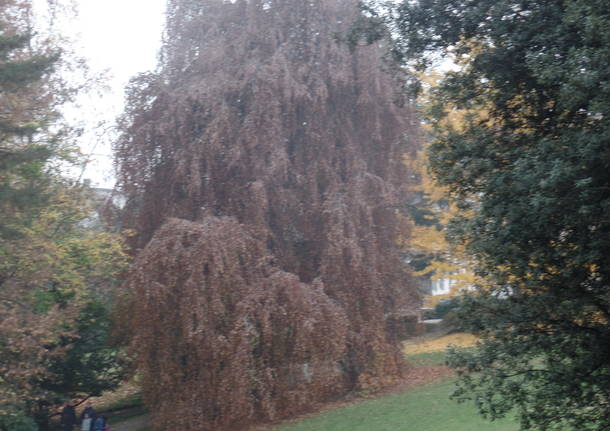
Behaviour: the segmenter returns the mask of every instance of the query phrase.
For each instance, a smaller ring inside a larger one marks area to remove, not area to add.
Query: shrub
[[[38,427],[33,419],[27,416],[21,412],[11,411],[0,413],[0,431],[38,431]]]
[[[442,300],[435,306],[432,318],[442,319],[449,313],[458,309],[460,302],[460,297],[453,297],[446,299]]]

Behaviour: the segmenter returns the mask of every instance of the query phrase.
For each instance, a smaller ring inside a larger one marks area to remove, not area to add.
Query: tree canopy
[[[405,155],[404,162],[417,180],[410,188],[413,193],[406,205],[407,222],[410,228],[409,234],[401,243],[402,250],[407,261],[414,271],[414,275],[422,278],[424,282],[446,279],[451,281],[451,286],[448,292],[441,294],[432,294],[431,285],[424,285],[426,293],[424,307],[434,307],[441,301],[455,296],[472,287],[476,280],[470,260],[465,254],[463,245],[452,243],[446,236],[448,223],[454,218],[465,213],[449,198],[448,187],[439,186],[428,168],[428,160],[429,152],[426,145],[416,153],[415,159]],[[460,127],[461,115],[447,118],[455,127]],[[424,101],[420,101],[424,107],[428,104]]]
[[[59,106],[72,92],[57,75],[56,67],[62,64],[61,50],[53,41],[33,34],[30,1],[3,1],[0,16],[0,430],[36,429],[35,421],[44,429],[48,424],[49,408],[68,398],[97,394],[116,385],[122,374],[118,351],[108,344],[109,324],[108,305],[111,301],[109,290],[126,261],[119,235],[89,230],[84,223],[92,213],[90,191],[84,186],[61,175],[61,163],[78,161],[78,155],[67,136],[69,131],[60,122]]]
[[[375,389],[399,377],[403,361],[398,346],[405,320],[415,320],[420,299],[401,261],[396,239],[402,230],[396,215],[409,178],[401,156],[418,144],[415,122],[409,100],[400,95],[400,75],[382,69],[382,51],[376,46],[353,49],[339,40],[357,14],[355,0],[275,0],[267,1],[171,0],[159,73],[134,80],[124,121],[124,134],[116,147],[122,188],[128,199],[125,222],[139,232],[132,243],[140,250],[127,284],[133,293],[134,344],[144,375],[145,393],[159,427],[189,430],[238,428],[253,422],[288,417],[357,388]]]
[[[479,263],[478,272],[490,281],[464,303],[462,318],[483,337],[481,343],[473,352],[455,352],[449,361],[461,375],[458,397],[474,397],[482,412],[494,419],[516,409],[524,429],[607,430],[610,426],[610,82],[610,9],[606,0],[420,0],[369,8],[371,20],[388,24],[396,40],[393,53],[412,68],[425,69],[441,54],[451,54],[460,69],[447,73],[435,94],[436,105],[429,115],[434,127],[434,141],[430,147],[431,170],[470,215],[452,224],[453,237],[464,244]],[[463,127],[450,127],[444,119],[457,110],[467,119]]]

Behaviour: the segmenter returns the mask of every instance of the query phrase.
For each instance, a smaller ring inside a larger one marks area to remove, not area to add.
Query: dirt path
[[[150,419],[149,415],[144,415],[131,418],[126,420],[112,425],[111,428],[112,431],[151,431],[150,423]]]

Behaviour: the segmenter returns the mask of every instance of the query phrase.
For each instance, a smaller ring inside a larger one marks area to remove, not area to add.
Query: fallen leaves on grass
[[[403,353],[406,355],[411,355],[423,353],[437,352],[445,350],[448,346],[452,345],[458,347],[471,347],[476,343],[477,339],[474,335],[466,333],[455,333],[432,339],[427,339],[411,340],[403,343]]]

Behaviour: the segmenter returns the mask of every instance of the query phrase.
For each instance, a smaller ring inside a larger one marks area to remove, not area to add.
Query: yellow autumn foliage
[[[443,351],[450,346],[465,348],[474,346],[478,339],[476,336],[468,333],[454,333],[437,338],[415,341],[408,341],[403,343],[403,348],[402,350],[405,355],[410,355]]]
[[[428,265],[423,269],[413,274],[417,276],[429,276],[431,280],[446,279],[452,280],[451,292],[444,295],[426,296],[424,300],[424,307],[433,307],[442,299],[454,296],[464,289],[481,282],[474,274],[469,260],[466,255],[464,246],[450,244],[447,240],[445,234],[445,228],[451,220],[457,216],[469,216],[457,207],[456,202],[452,199],[448,188],[438,184],[428,169],[427,156],[427,149],[424,145],[423,149],[414,154],[407,154],[403,156],[403,162],[411,172],[415,172],[419,181],[409,189],[414,192],[421,194],[423,198],[422,206],[431,214],[423,217],[436,222],[430,226],[418,225],[412,220],[406,220],[411,234],[408,239],[398,241],[404,250],[413,254],[424,255],[431,259]],[[486,122],[489,118],[488,111],[481,109],[475,112],[461,110],[448,106],[448,112],[443,121],[445,123],[443,129],[460,133],[469,121]],[[420,101],[424,107],[429,104],[430,94],[442,77],[440,73],[432,73],[419,76],[425,88]]]
[[[434,215],[427,217],[438,222],[429,226],[416,224],[413,220],[409,219],[404,222],[409,225],[411,234],[408,240],[400,239],[399,244],[406,251],[416,254],[428,256],[432,261],[423,269],[413,274],[417,276],[429,276],[431,280],[450,279],[454,283],[449,293],[444,295],[426,296],[424,302],[424,307],[433,307],[442,299],[456,295],[462,290],[474,284],[476,278],[465,255],[463,246],[450,245],[445,236],[444,227],[452,218],[461,213],[455,204],[450,201],[448,189],[437,184],[427,169],[427,155],[425,149],[418,152],[414,158],[406,154],[403,158],[403,163],[409,166],[410,170],[417,173],[419,180],[418,184],[411,187],[412,191],[421,193],[425,200],[426,209]]]

